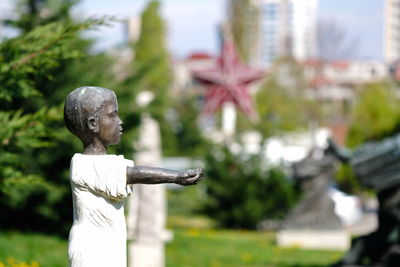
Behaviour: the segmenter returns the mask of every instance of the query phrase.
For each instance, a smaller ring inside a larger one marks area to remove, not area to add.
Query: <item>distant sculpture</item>
[[[260,119],[254,107],[253,100],[249,91],[249,86],[255,82],[262,79],[265,75],[265,70],[247,65],[241,62],[234,46],[234,42],[227,37],[230,35],[224,32],[223,37],[223,44],[221,47],[221,53],[218,59],[216,66],[208,69],[198,70],[193,70],[192,74],[195,79],[206,87],[207,91],[204,100],[204,104],[202,114],[203,118],[211,115],[222,108],[222,132],[225,137],[225,141],[231,141],[235,133],[236,125],[236,108],[242,111],[244,115],[254,122]]]
[[[166,219],[167,215],[166,198],[166,189],[164,184],[151,185],[137,184],[134,187],[135,194],[129,198],[128,205],[127,225],[128,229],[128,239],[134,241],[129,245],[128,250],[129,266],[136,267],[150,266],[153,267],[161,267],[165,266],[165,252],[164,243],[171,238],[172,233],[166,229]],[[161,140],[159,124],[148,112],[141,113],[141,124],[138,139],[134,142],[134,146],[137,151],[134,156],[135,163],[147,166],[160,166],[162,161],[161,148]],[[154,94],[150,91],[142,91],[137,95],[136,102],[138,106],[144,108],[149,105],[154,98]]]
[[[133,166],[133,161],[127,160],[122,156],[112,155],[107,155],[107,146],[119,143],[122,133],[122,122],[118,115],[118,107],[116,95],[113,91],[104,88],[87,86],[75,89],[66,98],[64,110],[64,117],[67,128],[83,142],[83,153],[77,153],[73,156],[71,161],[70,178],[73,198],[74,216],[73,225],[70,232],[68,252],[70,266],[75,267],[125,267],[127,262],[126,255],[126,228],[124,210],[125,199],[132,193],[131,184],[145,184],[176,183],[182,185],[196,184],[203,177],[203,169],[195,169],[184,171],[176,171],[151,167]]]
[[[287,247],[297,246],[302,248],[313,249],[337,249],[339,250],[348,249],[350,242],[349,234],[344,229],[339,217],[335,214],[335,204],[329,194],[329,188],[333,181],[333,177],[336,165],[338,162],[329,148],[325,149],[316,147],[312,149],[307,157],[300,161],[292,165],[293,172],[293,176],[302,194],[298,203],[289,212],[285,219],[281,224],[276,236],[278,246]]]
[[[241,62],[235,49],[233,41],[229,40],[224,40],[220,56],[217,65],[213,68],[202,70],[194,70],[193,73],[194,78],[201,83],[207,86],[207,93],[205,97],[205,101],[202,113],[207,116],[212,114],[222,107],[225,102],[232,102],[237,107],[250,119],[257,120],[258,116],[254,108],[253,101],[248,91],[249,85],[265,76],[265,72],[264,69],[252,67]]]
[[[369,266],[400,266],[400,229],[399,225],[400,221],[400,135],[396,135],[379,142],[370,142],[360,146],[352,151],[338,148],[333,141],[330,141],[330,146],[335,155],[344,162],[349,163],[352,167],[356,176],[360,181],[362,185],[376,191],[379,204],[378,217],[378,226],[377,230],[367,235],[356,238],[352,241],[352,247],[339,262],[332,266],[346,266],[361,265],[368,262]]]
[[[298,162],[293,165],[293,175],[299,185],[300,189],[303,193],[301,199],[297,205],[290,211],[283,224],[283,229],[310,230],[339,230],[343,228],[339,218],[335,213],[335,205],[328,193],[329,187],[332,183],[335,168],[337,161],[335,157],[329,149],[314,148],[305,159]]]

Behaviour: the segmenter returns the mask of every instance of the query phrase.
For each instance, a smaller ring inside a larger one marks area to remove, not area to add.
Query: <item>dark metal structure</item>
[[[344,162],[349,164],[353,169],[355,174],[363,186],[370,188],[376,192],[379,204],[378,217],[378,226],[377,230],[367,235],[355,238],[352,242],[351,248],[340,261],[332,266],[382,266],[393,267],[400,266],[400,229],[399,225],[400,221],[400,135],[396,135],[385,139],[379,142],[369,142],[360,146],[352,151],[344,149],[338,148],[333,141],[330,141],[330,148],[337,157]]]

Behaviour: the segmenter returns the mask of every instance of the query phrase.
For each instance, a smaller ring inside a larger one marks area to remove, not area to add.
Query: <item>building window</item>
[[[277,18],[278,7],[277,4],[267,3],[269,4],[265,4],[263,12],[265,17],[269,20],[276,20]]]

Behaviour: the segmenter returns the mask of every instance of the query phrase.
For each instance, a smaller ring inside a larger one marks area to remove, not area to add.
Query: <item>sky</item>
[[[183,57],[194,51],[204,51],[216,54],[218,45],[216,29],[219,22],[222,21],[224,14],[224,0],[165,0],[161,2],[161,9],[162,15],[166,21],[167,27],[168,45],[171,52],[178,57]],[[84,16],[90,16],[104,14],[110,14],[122,18],[126,18],[132,16],[139,16],[148,1],[146,0],[115,0],[111,6],[109,0],[83,0],[76,8],[77,13]],[[124,39],[124,29],[122,25],[115,24],[114,27],[106,28],[101,29],[101,32],[95,33],[95,36],[107,36],[101,46],[106,47],[113,44],[123,43]]]
[[[167,36],[168,46],[174,57],[184,57],[193,52],[207,52],[213,54],[218,54],[218,45],[217,24],[223,20],[225,12],[225,0],[161,0],[162,15],[167,22]],[[319,17],[325,19],[333,19],[342,27],[346,29],[348,40],[357,45],[356,57],[363,59],[382,59],[382,39],[383,31],[382,27],[383,19],[382,13],[383,7],[383,0],[319,0]],[[123,19],[133,16],[139,16],[146,4],[147,0],[83,0],[74,8],[74,14],[82,18],[99,15],[113,15]],[[107,49],[124,42],[124,28],[121,23],[114,23],[113,27],[102,27],[89,35],[99,39],[98,49]],[[0,18],[10,11],[12,0],[0,0]]]
[[[335,19],[338,24],[346,28],[346,32],[349,40],[354,42],[357,46],[356,53],[356,57],[364,59],[383,59],[383,6],[384,0],[320,0],[319,5],[319,15],[320,19],[329,18]]]

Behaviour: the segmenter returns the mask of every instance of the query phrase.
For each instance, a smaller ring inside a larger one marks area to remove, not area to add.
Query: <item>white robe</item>
[[[68,252],[70,265],[72,267],[126,267],[127,260],[126,249],[126,227],[124,211],[124,206],[125,200],[132,192],[131,187],[126,185],[126,170],[127,166],[133,166],[133,161],[124,159],[124,156],[110,155],[87,155],[76,153],[71,160],[70,178],[73,197],[73,225],[70,232]]]

